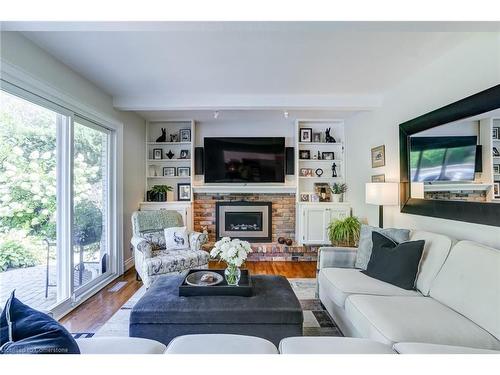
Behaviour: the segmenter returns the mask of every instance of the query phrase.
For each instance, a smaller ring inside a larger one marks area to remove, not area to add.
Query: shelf
[[[322,142],[299,142],[297,143],[301,146],[306,145],[323,146],[341,146],[344,144],[341,142],[332,143]]]
[[[148,159],[148,163],[157,163],[174,162],[181,162],[188,161],[188,162],[192,159],[188,158],[190,159]]]
[[[147,142],[147,145],[154,145],[161,146],[166,145],[164,146],[185,145],[189,145],[193,142]]]
[[[486,191],[492,188],[492,184],[459,183],[455,184],[444,184],[428,185],[424,185],[424,192],[432,192],[453,191]]]
[[[189,179],[192,177],[190,176],[147,176],[147,178],[152,179]]]
[[[318,177],[309,177],[299,176],[299,179],[306,180],[330,180],[341,179],[343,178],[339,176],[337,177],[322,177],[324,176]]]
[[[336,163],[341,163],[344,161],[336,159],[330,160],[320,159],[322,160],[316,159],[299,159],[299,162],[316,162],[331,163],[335,162]]]
[[[152,202],[145,201],[144,202],[140,202],[140,204],[149,205],[156,205],[160,206],[169,205],[178,205],[182,204],[189,205],[193,202],[191,201],[172,201],[156,202],[150,201]]]

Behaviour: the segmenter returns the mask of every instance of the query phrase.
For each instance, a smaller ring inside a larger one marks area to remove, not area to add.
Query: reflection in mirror
[[[500,203],[500,109],[480,115],[442,125],[414,134],[410,138],[410,174],[411,182],[410,189],[412,198],[431,200],[445,200],[493,203]]]

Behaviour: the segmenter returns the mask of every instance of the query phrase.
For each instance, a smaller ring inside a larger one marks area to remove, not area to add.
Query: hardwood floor
[[[72,333],[81,332],[95,332],[110,319],[133,294],[142,286],[142,282],[136,281],[135,274],[135,270],[131,269],[122,276],[111,283],[60,320],[63,325]],[[316,274],[316,262],[247,262],[244,267],[254,274],[268,274],[281,275],[290,278],[314,278]],[[217,262],[210,262],[209,268],[215,269],[220,268],[224,268],[224,265]],[[116,285],[122,282],[126,282],[118,291],[109,291]]]

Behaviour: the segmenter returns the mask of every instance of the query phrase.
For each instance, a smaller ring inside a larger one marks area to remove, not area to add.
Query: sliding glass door
[[[84,287],[100,276],[107,273],[110,267],[109,235],[110,231],[109,225],[110,181],[110,131],[95,124],[80,118],[75,118],[73,136],[74,140],[73,147],[73,222],[72,233],[73,243],[72,250],[73,254],[74,274],[73,283],[76,290],[84,290]]]
[[[113,130],[17,87],[1,82],[0,105],[0,305],[4,304],[11,292],[16,289],[16,295],[23,302],[41,311],[52,311],[57,316],[62,315],[114,275],[117,269],[117,218],[114,185],[114,150],[115,134]]]

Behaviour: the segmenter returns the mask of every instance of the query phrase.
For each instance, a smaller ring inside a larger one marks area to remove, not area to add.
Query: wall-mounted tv
[[[411,182],[423,182],[446,181],[456,182],[465,181],[473,181],[475,177],[477,138],[476,136],[443,136],[439,137],[410,137],[410,158]]]
[[[205,178],[205,183],[271,183],[284,182],[285,178],[285,137],[205,137],[204,142]]]

